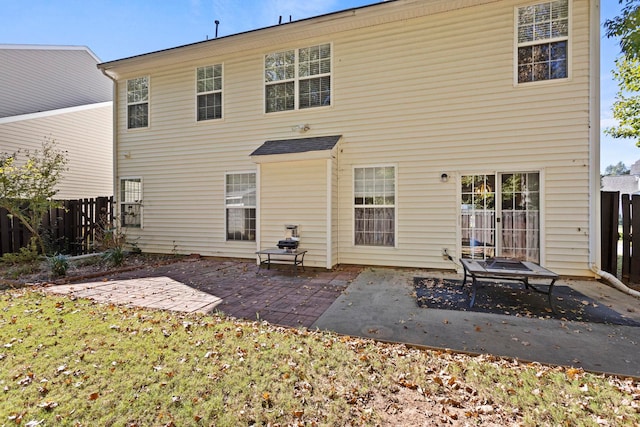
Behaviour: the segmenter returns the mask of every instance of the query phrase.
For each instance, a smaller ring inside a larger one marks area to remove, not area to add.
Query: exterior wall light
[[[446,173],[442,173],[440,178],[441,182],[446,183],[444,182],[448,182],[448,178],[449,178],[447,174]]]

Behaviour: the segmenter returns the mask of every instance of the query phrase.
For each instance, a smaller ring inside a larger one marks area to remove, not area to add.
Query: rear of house
[[[537,262],[563,275],[591,276],[590,263],[599,262],[597,212],[599,184],[598,73],[599,4],[597,0],[522,1],[518,0],[395,0],[106,63],[98,66],[116,81],[115,118],[115,166],[121,225],[129,238],[144,251],[249,258],[283,238],[286,225],[297,225],[306,265],[329,268],[341,263],[446,269],[455,267],[442,253],[457,257],[512,256]]]

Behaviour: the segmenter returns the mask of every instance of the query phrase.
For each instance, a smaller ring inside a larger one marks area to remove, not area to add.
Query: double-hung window
[[[256,173],[230,173],[226,175],[225,195],[226,213],[226,226],[227,240],[232,241],[255,241],[256,237]]]
[[[264,70],[265,84],[265,112],[269,113],[281,111],[327,106],[331,104],[331,45],[327,43],[319,45],[269,54],[265,56]]]
[[[197,97],[197,121],[216,119],[222,119],[222,64],[215,65],[202,67],[197,68],[197,81],[196,85]]]
[[[395,166],[383,166],[381,167],[363,167],[354,169],[354,241],[355,245],[374,246],[395,246],[395,201],[396,187]]]
[[[140,77],[133,79],[127,80],[127,129],[143,128],[148,127],[149,121],[149,77]]]
[[[556,0],[517,8],[517,83],[523,83],[559,79],[568,78],[569,9],[569,0]]]
[[[141,178],[122,178],[120,181],[120,222],[123,227],[127,227],[140,228],[142,224],[142,182]]]

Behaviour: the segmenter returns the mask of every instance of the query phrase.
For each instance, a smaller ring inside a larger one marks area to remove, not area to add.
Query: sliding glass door
[[[461,176],[460,234],[461,238],[461,253],[463,258],[484,259],[498,256],[530,261],[538,263],[540,258],[540,184],[538,171],[509,173],[466,175]]]

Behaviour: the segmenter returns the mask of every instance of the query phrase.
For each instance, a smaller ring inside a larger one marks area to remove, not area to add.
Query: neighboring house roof
[[[622,175],[618,176],[602,176],[602,186],[601,191],[616,191],[622,194],[632,194],[640,191],[640,177],[636,175]]]
[[[601,177],[601,191],[619,192],[622,194],[632,194],[640,192],[640,159],[630,166],[630,174],[622,175],[609,175]]]
[[[111,101],[113,96],[112,82],[95,67],[100,61],[89,48],[82,46],[0,45],[0,105],[0,118],[21,115]]]
[[[250,156],[257,156],[300,153],[304,153],[314,151],[323,151],[332,150],[342,136],[338,135],[336,136],[329,136],[302,138],[282,140],[275,140],[267,141],[252,153]]]

